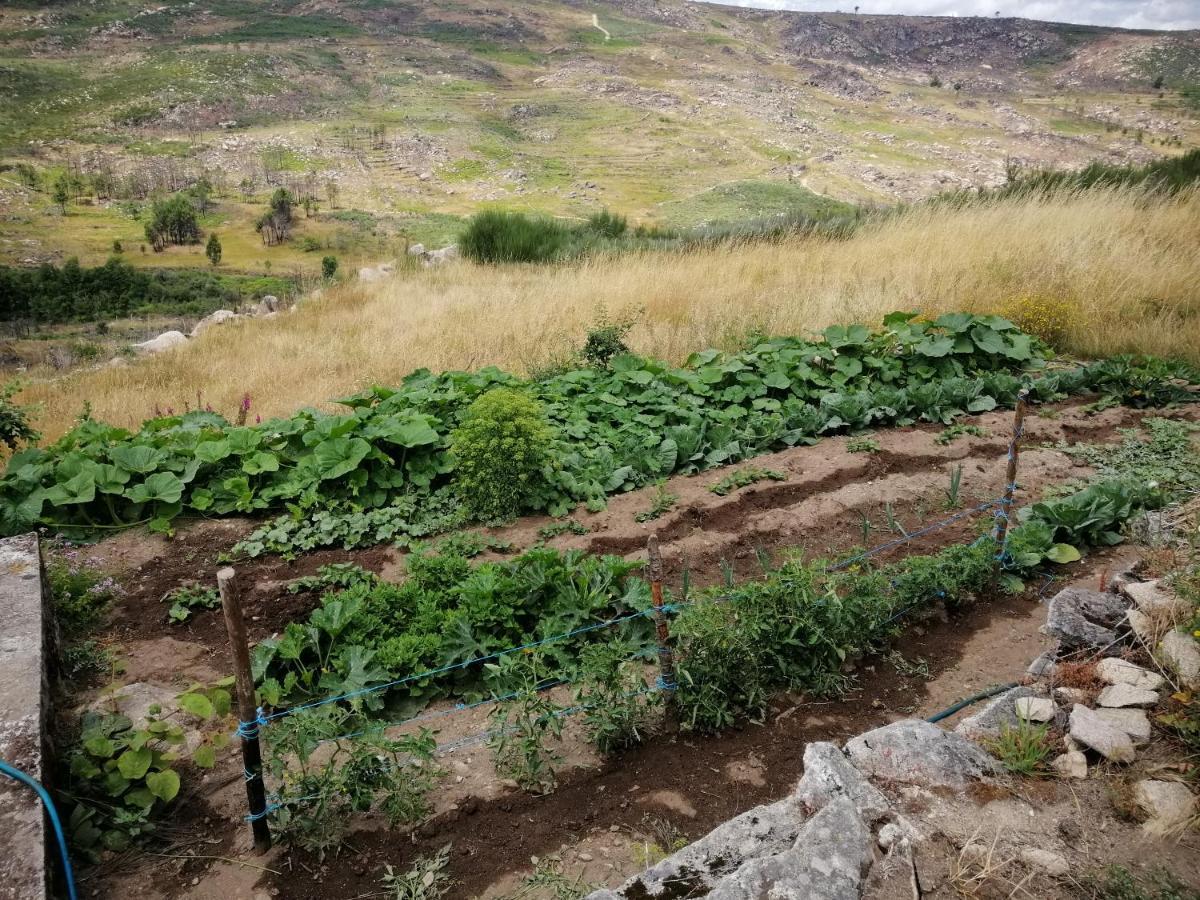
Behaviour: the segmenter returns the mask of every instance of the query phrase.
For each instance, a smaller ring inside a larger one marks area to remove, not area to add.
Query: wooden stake
[[[267,806],[259,736],[258,715],[249,650],[235,570],[227,566],[217,573],[217,581],[229,637],[234,664],[242,753],[246,778],[246,789],[256,852],[262,854],[271,848],[272,840],[266,813]]]
[[[651,587],[653,615],[657,636],[660,671],[660,688],[672,695],[676,688],[674,658],[670,643],[669,625],[664,609],[663,586],[663,567],[657,535],[650,534],[647,544],[648,559],[647,572]]]
[[[1020,444],[1027,407],[1028,389],[1019,390],[1014,416],[1013,433],[1009,447],[1004,494],[1000,502],[1000,507],[997,512],[994,537],[998,547],[998,563],[1002,562],[1010,518],[1013,512],[1013,504],[1016,487]]]

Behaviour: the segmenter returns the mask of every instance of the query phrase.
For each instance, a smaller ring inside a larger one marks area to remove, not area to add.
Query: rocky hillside
[[[1007,164],[1079,166],[1093,159],[1140,162],[1196,143],[1200,130],[1194,84],[1200,82],[1200,33],[1135,32],[1007,19],[936,18],[771,12],[671,0],[532,0],[520,3],[479,0],[432,4],[407,0],[215,0],[144,5],[130,0],[70,0],[49,5],[0,8],[0,84],[9,100],[0,109],[0,166],[75,167],[124,179],[167,189],[207,171],[221,190],[250,198],[289,178],[335,192],[337,204],[375,217],[345,223],[358,234],[403,230],[414,239],[438,244],[457,217],[491,201],[576,217],[604,204],[643,222],[686,225],[779,213],[803,205],[810,191],[842,199],[882,202],[917,199],[943,189],[1000,182]],[[67,234],[44,219],[45,201],[18,190],[11,174],[0,183],[8,213],[0,222],[0,259],[52,256],[52,231],[68,250],[90,250],[86,235]]]

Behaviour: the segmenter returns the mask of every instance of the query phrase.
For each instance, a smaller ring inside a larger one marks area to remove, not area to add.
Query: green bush
[[[18,381],[11,381],[0,390],[0,442],[8,447],[10,451],[15,451],[22,443],[35,443],[41,436],[32,426],[29,420],[32,409],[14,402],[12,398],[21,389]]]
[[[530,506],[538,491],[541,469],[547,464],[553,432],[547,423],[540,404],[520,392],[496,387],[470,405],[461,425],[451,435],[451,449],[457,461],[457,490],[467,511],[482,522],[501,522],[513,519]]]
[[[618,238],[625,234],[628,228],[627,221],[625,217],[605,209],[593,214],[588,219],[585,226],[588,230],[609,238]]]
[[[463,254],[475,262],[492,264],[501,263],[546,262],[558,258],[568,243],[568,228],[551,219],[493,210],[479,213],[472,218],[458,241]]]

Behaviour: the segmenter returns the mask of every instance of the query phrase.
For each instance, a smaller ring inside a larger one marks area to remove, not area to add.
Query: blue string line
[[[944,520],[908,534],[865,551],[839,563],[827,567],[826,571],[836,571],[863,559],[884,551],[904,544],[916,538],[940,529],[971,515],[984,511],[1002,501],[990,500],[973,508],[959,513]]]

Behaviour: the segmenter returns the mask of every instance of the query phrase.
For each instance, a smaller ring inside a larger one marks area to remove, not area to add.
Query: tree
[[[1159,73],[1154,80],[1153,84],[1153,88],[1157,90],[1162,88],[1164,84],[1164,76]]]
[[[281,243],[288,239],[293,220],[293,201],[289,192],[283,188],[279,188],[273,193],[267,212],[256,221],[256,229],[262,236],[264,243],[269,246]]]
[[[145,227],[146,237],[156,252],[160,252],[169,244],[183,245],[199,243],[201,234],[196,209],[190,197],[180,194],[176,194],[164,200],[155,201],[152,207],[150,220]]]
[[[333,278],[338,268],[338,261],[335,256],[329,255],[322,258],[322,274],[325,279],[329,280]]]
[[[337,183],[332,180],[326,181],[326,192],[329,204],[332,208],[336,208],[336,204],[339,191]]]
[[[68,181],[64,176],[61,176],[54,181],[52,188],[52,199],[60,208],[62,213],[65,215],[67,211],[67,205],[70,198],[70,193]]]
[[[217,266],[221,260],[222,254],[222,247],[217,235],[214,231],[211,233],[205,248],[205,254],[213,267]]]

